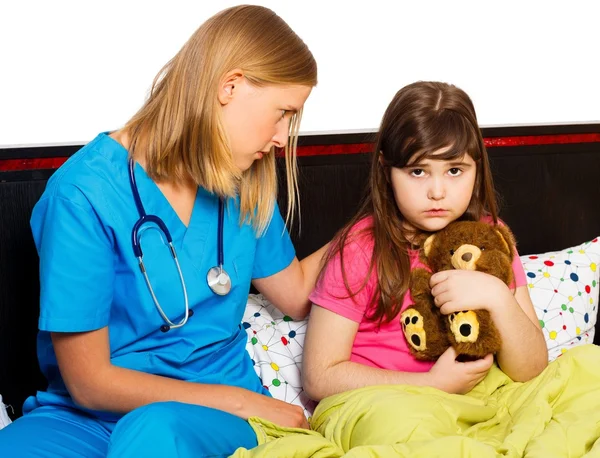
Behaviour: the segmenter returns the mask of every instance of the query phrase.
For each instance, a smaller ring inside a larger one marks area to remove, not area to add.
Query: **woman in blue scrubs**
[[[295,184],[295,140],[303,106],[317,80],[316,62],[307,47],[285,22],[268,9],[256,6],[242,6],[225,10],[205,22],[160,73],[144,106],[121,130],[101,134],[75,154],[53,175],[32,214],[31,225],[40,260],[41,304],[38,344],[39,364],[49,383],[48,389],[26,400],[23,416],[0,432],[1,456],[120,457],[228,456],[239,447],[252,448],[257,438],[246,420],[255,415],[286,426],[308,427],[301,408],[271,398],[254,371],[245,349],[246,335],[240,325],[251,283],[285,313],[301,319],[309,312],[307,296],[313,286],[325,247],[299,263],[276,202],[275,150],[284,149],[288,159],[288,186],[293,203]],[[151,215],[139,227],[133,228],[144,214]],[[142,252],[134,251],[133,240],[137,240]],[[173,252],[166,244],[170,233]]]

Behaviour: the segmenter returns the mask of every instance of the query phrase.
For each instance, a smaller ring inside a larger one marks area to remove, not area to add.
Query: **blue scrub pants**
[[[117,423],[104,422],[78,411],[48,406],[38,407],[0,431],[0,455],[7,458],[52,457],[158,457],[227,457],[240,447],[250,449],[257,445],[255,433],[245,420],[225,412],[205,407],[173,402],[163,402],[143,406],[122,417]]]

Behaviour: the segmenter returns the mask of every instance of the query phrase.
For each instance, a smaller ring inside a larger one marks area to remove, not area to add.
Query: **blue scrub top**
[[[224,265],[232,280],[232,289],[227,296],[216,296],[208,287],[206,277],[208,270],[217,264],[218,198],[199,187],[188,228],[183,224],[160,190],[137,163],[135,171],[138,189],[147,214],[157,215],[164,221],[172,236],[186,284],[190,307],[195,313],[183,327],[163,333],[159,329],[164,323],[156,308],[132,250],[131,233],[134,224],[139,218],[128,179],[128,152],[104,132],[72,156],[50,179],[43,195],[34,208],[31,225],[40,260],[40,280],[41,288],[38,351],[39,366],[49,382],[48,392],[40,392],[25,403],[25,412],[40,405],[59,405],[75,407],[61,378],[49,332],[85,332],[109,326],[111,362],[117,366],[194,382],[232,385],[267,394],[253,368],[253,363],[245,350],[246,333],[240,325],[247,300],[251,279],[270,276],[286,268],[296,255],[278,207],[274,211],[269,227],[260,238],[247,223],[240,227],[237,199],[229,199],[226,204],[223,233]],[[145,265],[157,298],[167,316],[176,323],[184,316],[184,299],[177,269],[157,230],[150,226],[140,237]],[[99,418],[110,420],[119,416],[94,411]]]

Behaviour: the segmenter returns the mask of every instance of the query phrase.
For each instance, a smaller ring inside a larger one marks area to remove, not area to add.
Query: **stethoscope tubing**
[[[157,310],[167,325],[160,326],[161,331],[165,332],[173,328],[179,328],[186,324],[189,318],[194,312],[190,310],[186,285],[171,234],[163,220],[159,216],[147,214],[141,200],[135,176],[135,162],[129,158],[128,166],[130,186],[139,216],[132,229],[131,238],[133,252],[138,261],[139,267]],[[183,318],[177,323],[170,320],[160,305],[149,279],[143,260],[143,253],[140,242],[140,235],[143,231],[142,226],[148,223],[154,223],[165,237],[166,242],[176,266],[183,292],[185,304],[185,312]],[[219,198],[219,205],[218,212],[219,216],[218,225],[218,267],[210,268],[207,277],[208,286],[214,293],[222,296],[228,294],[231,287],[231,282],[229,276],[223,268],[224,261],[223,238],[224,206],[223,200]],[[215,286],[209,279],[216,268],[220,275],[224,275],[227,281],[226,288],[221,283]]]

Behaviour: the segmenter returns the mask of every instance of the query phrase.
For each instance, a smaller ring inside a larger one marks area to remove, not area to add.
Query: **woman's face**
[[[235,163],[242,172],[249,169],[255,160],[259,160],[271,151],[272,147],[284,148],[288,140],[290,120],[293,115],[302,108],[312,89],[311,87],[298,85],[271,85],[262,87],[254,86],[240,73],[232,73],[221,86],[219,92],[219,99],[222,109],[222,118],[229,141]]]

